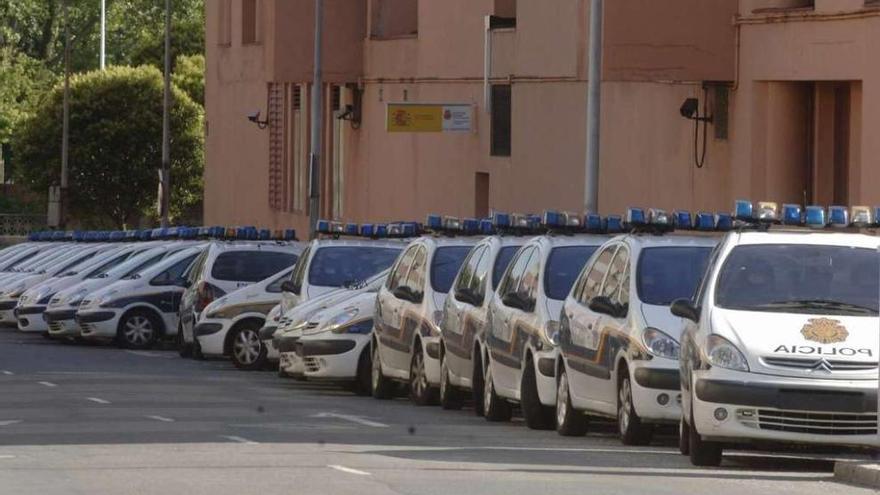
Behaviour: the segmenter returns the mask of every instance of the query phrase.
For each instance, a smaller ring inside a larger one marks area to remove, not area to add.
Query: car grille
[[[59,303],[60,301],[60,297],[54,297],[50,299],[49,304],[51,305],[55,305]]]
[[[86,299],[82,301],[80,305],[82,307],[86,307],[90,306],[92,301],[88,299]]]
[[[54,321],[48,324],[49,331],[52,332],[60,332],[64,331],[64,327],[60,322]]]
[[[877,426],[877,414],[865,413],[821,413],[760,409],[756,410],[739,410],[738,415],[739,421],[746,426],[766,430],[819,435],[876,435],[878,431]]]
[[[95,330],[94,325],[89,323],[81,323],[80,325],[80,329],[83,334],[88,333],[89,333]]]
[[[310,322],[312,321],[308,322],[304,328],[304,330],[308,330],[316,328],[319,324],[319,322]]]
[[[800,358],[778,357],[765,357],[761,359],[766,365],[775,367],[802,370],[815,370],[822,369],[830,372],[837,371],[864,371],[877,370],[878,362],[862,361],[832,360],[821,358]]]
[[[311,357],[305,357],[304,360],[304,367],[307,372],[317,372],[321,369],[317,358]]]

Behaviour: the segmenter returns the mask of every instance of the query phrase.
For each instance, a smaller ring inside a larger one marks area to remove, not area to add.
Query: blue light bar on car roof
[[[830,206],[828,210],[829,224],[831,227],[840,228],[848,227],[850,225],[849,220],[849,212],[846,206]]]
[[[467,234],[476,234],[481,232],[481,221],[477,219],[473,218],[466,218],[461,221],[461,227],[463,232]]]
[[[711,231],[715,230],[716,226],[715,215],[711,213],[707,212],[698,212],[696,216],[693,224],[693,228],[700,231]]]
[[[640,208],[634,208],[632,207],[627,209],[626,214],[625,221],[626,225],[633,226],[640,226],[646,224],[646,220],[645,211]]]
[[[497,228],[506,228],[511,226],[511,215],[507,213],[499,212],[493,212],[490,217],[492,224]]]
[[[690,212],[685,210],[678,210],[673,213],[673,224],[676,229],[680,229],[687,230],[694,228],[694,222],[692,216]]]
[[[605,222],[601,216],[595,213],[587,213],[584,217],[583,225],[586,232],[593,233],[601,233],[605,231]]]
[[[344,232],[346,235],[357,236],[359,233],[359,225],[355,223],[347,223],[344,227]]]
[[[814,205],[806,206],[805,217],[805,223],[808,227],[817,228],[822,228],[826,227],[827,223],[826,211],[823,207]]]
[[[432,214],[428,214],[426,217],[425,226],[427,229],[434,230],[441,230],[443,227],[443,219],[440,215]]]
[[[606,231],[609,233],[618,233],[623,232],[623,218],[619,215],[609,215],[606,219]]]
[[[782,223],[786,225],[803,225],[802,211],[800,205],[794,204],[783,204],[782,209]]]
[[[110,235],[110,241],[112,241],[116,242],[121,241],[125,238],[125,232],[121,231],[113,231]]]
[[[484,235],[492,235],[496,233],[495,226],[491,219],[483,219],[479,221],[479,231]]]

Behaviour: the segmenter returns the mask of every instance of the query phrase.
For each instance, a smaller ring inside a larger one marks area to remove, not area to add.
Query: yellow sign
[[[386,131],[391,132],[452,132],[471,131],[473,118],[472,113],[474,108],[469,104],[426,104],[388,103],[386,113]]]

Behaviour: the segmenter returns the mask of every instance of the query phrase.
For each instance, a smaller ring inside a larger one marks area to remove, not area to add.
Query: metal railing
[[[23,214],[0,214],[0,235],[5,236],[26,235],[31,232],[37,230],[42,230],[46,229],[47,219],[45,215]]]

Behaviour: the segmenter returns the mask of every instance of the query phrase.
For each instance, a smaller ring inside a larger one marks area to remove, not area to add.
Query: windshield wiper
[[[848,303],[844,302],[828,300],[817,299],[815,300],[804,300],[782,301],[768,303],[756,306],[760,308],[777,308],[782,309],[789,308],[812,309],[828,309],[842,311],[851,311],[872,314],[878,314],[877,309],[865,306]]]

